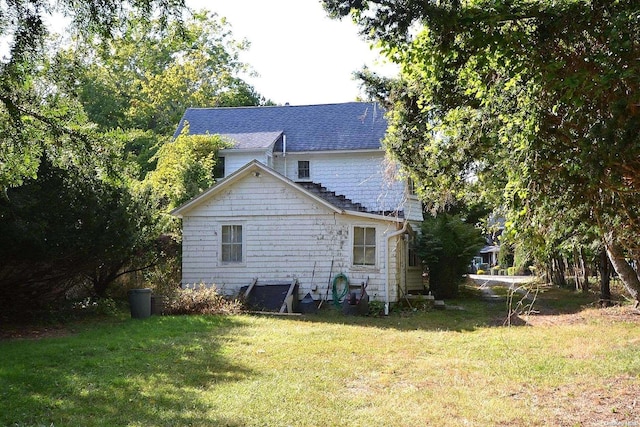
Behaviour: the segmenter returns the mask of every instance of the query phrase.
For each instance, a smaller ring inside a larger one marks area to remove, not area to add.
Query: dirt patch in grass
[[[568,325],[573,324],[580,324],[595,321],[602,321],[606,323],[623,322],[630,322],[640,324],[640,312],[631,306],[616,306],[618,307],[600,308],[587,308],[576,313],[561,313],[555,314],[535,313],[520,317],[521,320],[532,326]]]
[[[640,384],[637,376],[632,375],[598,379],[594,382],[569,382],[550,389],[539,388],[532,385],[525,385],[513,391],[509,398],[529,404],[536,408],[546,408],[551,410],[552,419],[545,421],[545,425],[566,426],[640,426]],[[529,326],[552,331],[559,327],[597,324],[603,328],[616,323],[628,323],[640,326],[640,312],[629,305],[604,308],[587,307],[577,312],[563,313],[548,309],[539,304],[540,311],[512,318],[512,326]],[[584,347],[584,352],[574,348],[568,358],[590,360],[598,357],[591,348]],[[620,345],[636,345],[640,342],[638,338]],[[607,368],[607,360],[602,360],[603,370]]]
[[[628,377],[620,377],[595,384],[591,383],[567,384],[548,390],[537,389],[531,390],[523,390],[515,395],[515,399],[532,399],[537,407],[546,408],[552,408],[553,419],[548,421],[548,425],[561,426],[635,426],[640,425],[640,386],[636,379]]]
[[[73,333],[73,332],[68,326],[64,325],[46,326],[38,325],[3,325],[0,329],[0,340],[17,339],[40,339],[67,336]]]
[[[503,282],[486,280],[480,285],[476,282],[470,281],[466,284],[466,288],[476,293],[479,298],[496,307],[503,306],[505,311],[490,322],[491,326],[556,326],[579,324],[596,321],[605,323],[624,322],[640,323],[640,311],[625,303],[625,299],[622,294],[616,293],[614,301],[618,301],[617,305],[610,307],[602,308],[598,306],[599,297],[596,289],[589,292],[578,292],[549,285],[539,285],[534,282],[518,284],[511,284]]]

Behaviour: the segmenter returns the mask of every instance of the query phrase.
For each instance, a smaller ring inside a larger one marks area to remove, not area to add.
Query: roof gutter
[[[382,220],[397,223],[399,224],[405,221],[405,219],[397,216],[391,216],[383,215],[376,213],[363,212],[350,210],[345,210],[345,214],[363,218],[378,220]]]
[[[401,229],[386,236],[386,247],[385,278],[385,297],[384,314],[387,315],[389,314],[390,297],[389,293],[390,281],[390,269],[389,267],[391,239],[403,234],[407,231],[408,221],[405,220]]]
[[[299,151],[289,151],[296,155],[302,155],[325,154],[342,154],[365,153],[379,153],[385,150],[381,147],[380,148],[358,149],[347,149],[343,150],[337,149],[311,150]],[[287,151],[284,149],[283,147],[283,151]]]

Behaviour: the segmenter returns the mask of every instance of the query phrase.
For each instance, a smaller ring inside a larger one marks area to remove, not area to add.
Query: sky
[[[304,105],[355,101],[360,94],[359,84],[353,77],[353,73],[365,65],[385,75],[394,75],[397,69],[392,64],[386,63],[377,50],[372,50],[369,44],[358,33],[358,27],[347,18],[340,21],[330,19],[326,14],[319,0],[187,0],[187,5],[194,9],[209,9],[228,19],[234,38],[248,40],[251,44],[250,49],[241,55],[241,60],[251,66],[260,76],[244,78],[262,95],[277,104]]]

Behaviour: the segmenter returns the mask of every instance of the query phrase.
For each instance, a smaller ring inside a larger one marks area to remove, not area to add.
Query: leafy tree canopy
[[[157,14],[165,19],[171,16],[180,16],[183,0],[149,0],[115,1],[110,0],[54,1],[41,0],[33,1],[19,1],[3,2],[0,17],[0,34],[8,50],[0,64],[0,188],[4,193],[10,187],[20,185],[26,177],[35,178],[43,153],[65,155],[67,161],[85,162],[82,153],[92,150],[92,140],[86,118],[76,103],[60,89],[59,82],[45,60],[50,46],[46,43],[48,31],[47,22],[52,22],[59,15],[70,19],[73,26],[85,37],[97,33],[106,38],[115,33],[125,21],[130,12],[147,19]]]
[[[183,19],[172,19],[168,21],[140,19],[132,14],[116,33],[107,39],[99,34],[73,43],[57,55],[54,62],[65,90],[70,93],[76,94],[92,122],[97,124],[100,130],[120,129],[130,140],[125,149],[129,156],[139,164],[139,179],[155,167],[155,162],[149,162],[156,150],[171,138],[185,109],[192,106],[205,107],[257,105],[267,103],[241,76],[252,73],[247,65],[239,61],[239,54],[248,47],[248,41],[235,41],[227,22],[213,14],[203,11],[189,14]]]
[[[614,266],[625,268],[621,247],[634,259],[640,259],[639,243],[640,219],[634,207],[640,203],[640,90],[640,4],[633,0],[610,1],[588,0],[547,0],[503,2],[495,0],[391,1],[326,0],[324,6],[333,16],[351,16],[361,27],[364,34],[382,43],[388,55],[403,66],[399,80],[387,81],[362,73],[374,93],[382,96],[391,108],[391,130],[387,145],[421,182],[426,199],[440,207],[472,194],[506,207],[512,229],[526,239],[529,230],[557,229],[556,239],[581,221],[596,227],[606,239]],[[631,276],[631,294],[637,298],[640,282]]]
[[[247,65],[239,61],[239,54],[250,46],[246,40],[236,41],[233,37],[227,22],[208,12],[190,13],[187,19],[173,19],[168,22],[157,20],[150,21],[131,15],[118,33],[107,39],[97,34],[80,44],[76,43],[58,57],[76,79],[69,82],[77,92],[92,122],[106,129],[118,127],[151,130],[159,134],[172,135],[185,108],[192,106],[210,107],[221,106],[259,105],[263,101],[253,88],[241,79],[241,75],[251,72]]]
[[[188,135],[188,124],[186,124],[182,132],[172,143],[163,145],[156,154],[157,160],[157,168],[149,174],[145,180],[146,184],[150,185],[154,192],[161,200],[160,205],[167,210],[173,209],[211,186],[214,182],[213,173],[216,163],[219,150],[228,147],[230,143],[215,135]]]
[[[63,73],[53,54],[60,48],[48,40],[48,23],[55,22],[61,17],[69,19],[80,39],[90,39],[98,33],[103,41],[125,28],[128,17],[134,15],[141,19],[179,20],[183,9],[183,0],[82,1],[18,1],[2,2],[0,17],[0,34],[5,51],[0,66],[0,243],[3,250],[3,261],[0,270],[0,301],[4,309],[32,306],[64,296],[68,288],[85,281],[93,283],[96,293],[102,293],[106,285],[127,268],[138,268],[156,252],[150,249],[158,235],[154,211],[150,209],[148,194],[132,192],[129,186],[129,164],[122,158],[127,141],[118,135],[104,133],[93,124],[73,92],[67,90],[73,74]]]

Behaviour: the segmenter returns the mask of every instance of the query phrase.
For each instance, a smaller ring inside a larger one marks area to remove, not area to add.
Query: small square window
[[[298,178],[301,179],[306,179],[310,178],[310,165],[309,161],[298,161]]]

